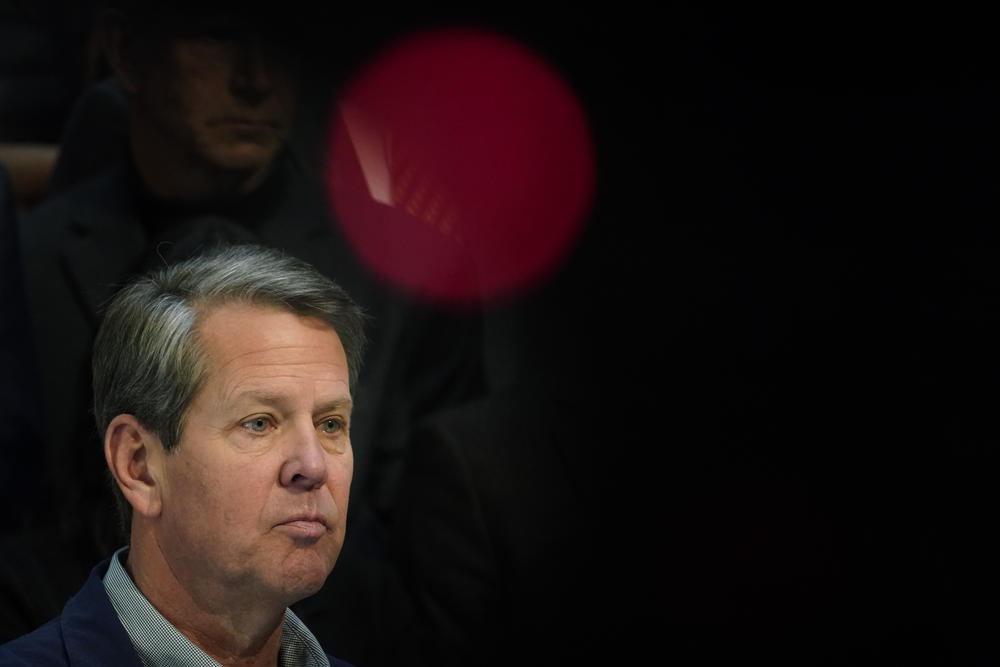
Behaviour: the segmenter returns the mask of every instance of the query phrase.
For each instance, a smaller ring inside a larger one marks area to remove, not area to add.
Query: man
[[[353,394],[365,341],[363,312],[344,291],[303,262],[259,246],[235,246],[178,264],[127,286],[112,301],[96,340],[93,361],[95,415],[104,439],[105,457],[131,537],[129,545],[95,568],[81,591],[66,605],[61,616],[33,633],[0,647],[0,664],[139,665],[305,665],[347,664],[325,655],[314,637],[287,607],[319,590],[336,562],[344,539],[353,461],[350,433]]]
[[[13,636],[55,614],[94,561],[109,554],[118,539],[107,519],[103,471],[85,456],[81,442],[96,439],[88,409],[90,397],[89,351],[105,305],[122,285],[147,270],[180,260],[218,242],[253,243],[278,248],[308,263],[345,288],[377,323],[356,395],[351,530],[367,536],[351,541],[323,596],[314,597],[304,615],[335,612],[317,628],[317,633],[336,632],[346,641],[374,642],[362,620],[365,591],[326,591],[364,579],[378,547],[379,513],[392,495],[407,435],[415,418],[481,393],[484,387],[480,324],[477,314],[448,312],[418,302],[372,275],[332,221],[320,182],[291,149],[290,138],[295,124],[301,56],[298,26],[309,21],[303,5],[294,2],[280,6],[212,0],[176,3],[115,0],[101,14],[103,53],[126,103],[127,131],[123,155],[99,173],[83,176],[22,218],[21,234],[27,292],[40,368],[43,408],[45,434],[50,504],[40,509],[38,552],[52,553],[54,577],[0,577],[6,608],[15,610],[13,626],[5,626],[0,609],[0,637]],[[343,654],[361,663],[361,649]],[[347,576],[354,563],[363,576]]]

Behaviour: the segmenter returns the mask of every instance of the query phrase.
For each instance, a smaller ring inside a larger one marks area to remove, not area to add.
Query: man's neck
[[[156,549],[147,549],[133,540],[125,567],[139,591],[173,626],[193,643],[223,665],[245,667],[276,667],[280,648],[284,621],[284,607],[270,607],[233,598],[231,590],[197,590],[197,586],[185,585]]]

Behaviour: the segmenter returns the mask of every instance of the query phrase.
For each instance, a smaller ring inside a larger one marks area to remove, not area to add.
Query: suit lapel
[[[103,576],[110,562],[106,560],[93,569],[83,588],[66,605],[60,618],[61,627],[66,653],[72,667],[104,666],[113,665],[123,667],[142,667],[129,637],[119,620],[103,586]]]

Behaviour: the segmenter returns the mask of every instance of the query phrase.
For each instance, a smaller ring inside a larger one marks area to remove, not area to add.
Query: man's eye
[[[332,418],[324,420],[320,423],[320,426],[325,433],[335,433],[342,429],[342,425],[340,421]]]
[[[242,423],[242,426],[256,433],[262,433],[266,431],[270,421],[264,417],[258,417]]]

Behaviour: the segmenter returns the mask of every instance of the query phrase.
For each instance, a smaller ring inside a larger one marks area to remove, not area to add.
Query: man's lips
[[[284,532],[290,533],[293,537],[306,538],[318,538],[324,535],[329,529],[327,522],[323,517],[310,515],[299,515],[285,520],[277,524],[276,528]]]
[[[281,124],[278,121],[265,119],[258,119],[242,117],[223,117],[215,120],[212,124],[220,126],[226,126],[240,129],[251,130],[275,130],[279,129]]]

